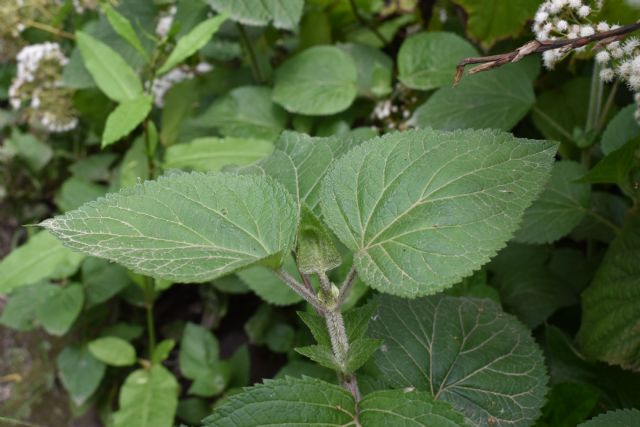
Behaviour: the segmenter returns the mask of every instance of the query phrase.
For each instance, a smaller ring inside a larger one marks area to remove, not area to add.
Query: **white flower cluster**
[[[195,78],[195,76],[207,73],[213,69],[212,65],[205,62],[202,62],[192,69],[188,68],[176,68],[159,78],[154,80],[151,88],[155,105],[161,109],[164,105],[164,98],[166,94],[174,85],[183,81]]]
[[[602,8],[603,0],[547,0],[542,3],[535,16],[533,27],[537,40],[542,41],[565,39],[576,39],[580,37],[588,37],[600,32],[606,32],[619,26],[611,26],[605,22],[594,24],[587,18],[593,13]],[[546,51],[543,55],[544,63],[547,68],[551,69],[570,52],[570,47]],[[574,50],[581,51],[587,47],[582,47]]]
[[[62,77],[62,68],[68,61],[57,43],[48,42],[28,46],[22,49],[17,56],[17,74],[9,89],[10,103],[15,110],[20,109],[25,101],[29,101],[28,110],[49,132],[63,132],[76,128],[78,121],[72,111],[69,89],[63,88]]]
[[[175,5],[174,5],[165,13],[161,15],[158,21],[155,31],[157,36],[162,39],[167,36],[173,24],[177,9]]]

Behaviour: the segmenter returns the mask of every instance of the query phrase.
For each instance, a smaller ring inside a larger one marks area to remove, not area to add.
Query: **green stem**
[[[245,29],[242,24],[237,23],[236,25],[240,34],[242,42],[242,45],[246,53],[249,58],[250,64],[254,78],[257,83],[263,83],[264,81],[257,59],[257,57],[253,48],[251,42]]]
[[[367,28],[382,42],[383,46],[387,45],[389,43],[384,36],[380,32],[373,24],[369,22],[361,15],[356,3],[355,0],[350,0],[350,4],[352,11],[356,18],[360,23],[362,25]]]
[[[155,284],[152,278],[145,276],[144,279],[144,292],[146,316],[148,345],[150,357],[155,353],[156,343],[156,339],[154,319],[154,311],[155,289],[154,291]]]
[[[596,134],[599,135],[604,128],[605,124],[610,111],[613,106],[617,92],[619,88],[620,84],[619,80],[616,80],[610,92],[597,124],[596,130]]]
[[[595,129],[599,119],[602,107],[602,102],[604,85],[600,77],[601,65],[594,61],[594,66],[592,74],[587,121],[585,128],[587,133]]]
[[[604,225],[610,228],[616,235],[621,233],[622,229],[617,225],[612,222],[603,216],[591,209],[586,209],[588,215],[589,215]]]

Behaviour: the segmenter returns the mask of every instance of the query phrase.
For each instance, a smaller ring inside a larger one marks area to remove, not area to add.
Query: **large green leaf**
[[[270,176],[282,184],[298,202],[299,205],[305,204],[311,209],[317,213],[319,207],[320,193],[320,183],[334,161],[351,148],[356,146],[369,139],[369,134],[361,135],[355,132],[337,137],[322,138],[309,136],[304,134],[286,131],[281,136],[276,143],[275,150],[272,155],[255,164],[239,170],[243,173],[262,174]]]
[[[308,115],[330,115],[346,110],[356,98],[358,85],[357,68],[352,58],[341,49],[331,46],[321,46],[308,49],[288,60],[277,69],[273,96],[273,100],[291,112]]]
[[[103,196],[107,193],[107,188],[102,185],[96,184],[85,179],[75,176],[71,176],[59,188],[54,200],[59,209],[63,212],[76,209],[85,203],[89,202]]]
[[[233,138],[218,138],[210,137],[196,139],[188,143],[170,146],[165,152],[164,163],[164,169],[180,169],[200,171],[220,171],[224,166],[235,165],[241,166],[252,163],[265,157],[273,152],[273,143],[264,140]]]
[[[63,385],[76,405],[83,405],[98,387],[104,375],[106,368],[104,364],[93,357],[86,346],[77,346],[72,346],[66,347],[61,351],[56,360],[60,378]]]
[[[102,362],[112,366],[128,366],[134,364],[136,360],[136,352],[134,347],[124,339],[117,337],[108,336],[104,337],[98,338],[88,343],[88,349],[94,357]]]
[[[380,50],[368,45],[360,44],[345,44],[338,46],[352,57],[356,65],[358,73],[358,94],[372,98],[386,96],[392,92],[393,62],[390,57]]]
[[[181,173],[162,177],[156,181],[145,182],[85,205],[79,209],[40,223],[68,246],[76,250],[117,262],[137,272],[177,282],[202,282],[222,276],[237,269],[269,259],[277,263],[292,246],[297,226],[297,209],[291,197],[280,185],[265,177],[224,174]]]
[[[58,292],[57,286],[46,282],[42,282],[26,286],[20,287],[10,294],[8,300],[4,306],[0,315],[0,325],[20,331],[25,331],[32,330],[36,324],[36,318],[39,306],[45,303]]]
[[[525,243],[537,244],[553,242],[570,233],[584,218],[590,205],[591,190],[589,185],[575,182],[586,173],[586,168],[580,164],[572,161],[555,162],[550,180],[541,196],[525,212],[521,226],[516,235],[516,240]]]
[[[502,0],[453,0],[457,3],[462,6],[468,15],[467,24],[467,30],[470,35],[482,43],[484,47],[489,47],[499,40],[504,38],[518,35],[522,30],[525,23],[533,16],[540,4],[536,1],[526,0],[510,0],[506,2]]]
[[[91,74],[96,84],[106,96],[116,101],[121,102],[134,99],[140,96],[143,92],[142,84],[136,73],[118,53],[106,44],[91,36],[81,31],[76,33],[76,39],[86,67]]]
[[[294,304],[299,302],[303,299],[287,286],[274,271],[262,266],[254,266],[237,273],[238,277],[253,291],[262,299],[273,305],[284,306]],[[298,280],[301,281],[300,275],[297,270],[295,261],[292,256],[288,256],[285,260],[283,267],[286,271]]]
[[[84,299],[84,292],[82,286],[76,283],[73,283],[65,287],[58,286],[54,287],[55,292],[39,304],[36,310],[36,319],[44,328],[49,334],[60,336],[66,334],[82,310]]]
[[[578,338],[581,347],[586,355],[594,359],[636,370],[640,367],[640,335],[637,328],[640,323],[640,245],[640,220],[636,217],[629,222],[620,236],[613,241],[608,250],[591,285],[582,295],[582,323]]]
[[[175,47],[163,65],[158,71],[160,75],[169,71],[177,65],[195,53],[206,44],[217,31],[227,18],[225,15],[219,15],[206,20],[200,23],[187,34],[179,39]]]
[[[172,427],[177,406],[177,400],[179,386],[174,376],[161,365],[154,365],[148,370],[139,369],[128,376],[120,391],[119,402],[119,410],[114,413],[114,427]]]
[[[473,75],[465,76],[457,87],[444,87],[435,92],[426,102],[416,110],[412,121],[419,127],[431,127],[436,129],[491,128],[510,130],[528,113],[535,101],[531,74],[520,64],[511,64],[504,67]]]
[[[272,101],[272,90],[266,87],[252,86],[246,86],[234,89],[224,96],[216,100],[197,121],[204,126],[217,128],[222,135],[243,138],[254,138],[274,141],[286,127],[287,117],[286,112]]]
[[[219,345],[215,336],[208,329],[193,323],[187,323],[182,335],[179,357],[180,370],[184,376],[195,381],[188,392],[192,394],[203,396],[211,396],[219,394],[223,391],[229,380],[230,371],[226,363],[219,361]]]
[[[85,256],[73,252],[66,248],[48,233],[40,232],[31,237],[28,242],[14,250],[0,262],[0,294],[8,293],[17,288],[37,282],[44,279],[57,279],[67,277],[75,272]]]
[[[457,282],[487,262],[512,236],[524,211],[541,191],[549,175],[556,145],[547,141],[522,140],[498,131],[459,131],[450,133],[428,130],[419,130],[385,135],[359,146],[337,161],[323,181],[321,203],[325,220],[342,242],[355,253],[354,262],[358,272],[366,283],[384,292],[406,296],[435,293]]]
[[[418,390],[430,392],[437,399],[448,401],[475,426],[530,426],[539,414],[544,402],[547,378],[542,354],[527,328],[515,319],[503,313],[499,306],[489,300],[438,296],[408,300],[383,295],[379,300],[379,309],[370,325],[371,335],[384,341],[374,359],[382,377],[394,388],[412,387]]]
[[[633,427],[637,426],[640,419],[640,410],[636,409],[626,409],[620,410],[610,411],[600,415],[587,422],[580,424],[580,427]]]
[[[116,107],[116,108],[108,117],[102,137],[102,146],[103,148],[114,143],[130,134],[139,124],[143,122],[150,112],[152,107],[152,98],[148,95],[141,95],[133,99],[124,101]]]
[[[273,25],[278,28],[289,29],[294,29],[298,24],[302,15],[305,0],[207,0],[213,9],[221,13],[226,13],[230,15],[233,20],[244,24],[256,26],[264,26],[273,20]]]
[[[635,118],[635,113],[637,109],[636,105],[632,104],[621,110],[608,124],[602,136],[601,147],[604,154],[607,155],[619,149],[627,143],[640,135],[640,125]]]
[[[477,55],[477,50],[466,40],[454,33],[442,32],[428,32],[414,35],[406,39],[403,43],[398,54],[398,69],[400,81],[411,89],[428,90],[452,85],[456,70],[456,66],[461,59]]]
[[[452,410],[447,403],[434,401],[428,393],[396,391],[385,391],[373,393],[366,396],[359,402],[357,411],[353,397],[342,387],[319,380],[307,377],[299,379],[289,377],[283,380],[267,380],[262,384],[245,389],[242,393],[230,396],[226,402],[217,408],[214,413],[203,421],[205,427],[255,427],[269,425],[282,425],[300,427],[311,425],[322,426],[344,426],[359,425],[363,427],[409,426],[448,427],[464,426],[464,419],[462,415]]]

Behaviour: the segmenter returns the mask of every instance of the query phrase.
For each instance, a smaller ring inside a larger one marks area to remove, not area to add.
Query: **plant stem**
[[[144,276],[144,289],[145,304],[147,328],[147,334],[149,351],[150,357],[155,353],[156,341],[154,318],[154,303],[155,297],[154,280],[148,276]]]
[[[620,80],[616,80],[612,87],[606,102],[599,119],[596,128],[596,134],[599,135],[605,127],[607,117],[614,103],[617,92],[620,84]]]
[[[75,40],[75,36],[72,34],[54,27],[47,24],[32,20],[28,20],[24,22],[24,26],[35,28],[52,34],[66,39]]]
[[[323,316],[326,311],[326,309],[321,302],[318,296],[301,284],[294,278],[288,273],[285,270],[281,269],[276,272],[283,282],[291,288],[294,292],[300,296],[309,303]]]
[[[355,0],[350,0],[350,5],[353,13],[360,24],[367,28],[382,42],[383,46],[387,45],[389,43],[386,39],[374,25],[368,21],[361,15],[356,3]]]
[[[341,285],[338,300],[338,307],[342,306],[346,300],[357,277],[357,271],[353,265],[343,282],[342,287]]]
[[[258,65],[257,57],[253,48],[250,40],[243,25],[238,22],[236,25],[240,34],[243,46],[246,53],[249,58],[252,71],[254,78],[258,84],[265,82],[261,73],[259,63]]]
[[[589,215],[599,222],[608,227],[617,235],[621,233],[622,229],[617,225],[612,222],[603,216],[591,209],[586,209],[588,215]]]
[[[600,77],[601,66],[598,62],[594,62],[594,67],[593,67],[589,101],[589,106],[587,120],[585,127],[587,133],[595,129],[601,112],[604,85]]]

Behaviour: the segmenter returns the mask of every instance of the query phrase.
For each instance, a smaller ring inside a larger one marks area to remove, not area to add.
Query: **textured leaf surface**
[[[437,296],[411,300],[385,296],[379,298],[380,303],[376,320],[371,322],[369,335],[384,340],[382,347],[373,357],[384,379],[395,388],[413,387],[418,390],[430,392],[437,399],[448,401],[475,426],[530,426],[537,417],[543,404],[547,379],[542,354],[527,328],[511,316],[507,315],[494,303],[486,299],[471,299]]]
[[[263,26],[272,21],[274,26],[278,28],[289,29],[294,29],[298,24],[302,15],[304,4],[304,0],[207,0],[213,9],[221,13],[228,13],[233,20],[244,24],[256,26]]]
[[[591,192],[589,185],[575,182],[586,173],[586,168],[578,163],[570,161],[555,162],[550,179],[544,191],[536,201],[525,212],[521,226],[516,235],[516,240],[525,243],[536,244],[552,242],[561,238],[569,233],[583,220],[589,207]]]
[[[422,90],[429,90],[445,86],[451,86],[458,62],[463,58],[477,56],[478,52],[469,42],[454,33],[442,32],[429,32],[415,35],[406,39],[400,49],[398,56],[398,68],[400,81],[410,88]]]
[[[286,127],[287,119],[287,113],[272,101],[272,91],[269,87],[249,86],[234,89],[224,96],[214,101],[204,114],[198,118],[198,123],[204,126],[217,128],[222,135],[241,138],[253,138],[274,141]]]
[[[102,146],[103,148],[129,135],[148,115],[152,107],[152,100],[151,96],[145,95],[141,95],[131,100],[126,100],[119,104],[113,112],[109,116],[107,120],[102,138]]]
[[[98,338],[92,341],[88,345],[88,349],[95,358],[111,366],[126,366],[134,364],[136,360],[136,352],[133,346],[122,338],[108,336],[106,337]]]
[[[331,46],[321,46],[308,49],[288,60],[278,68],[276,73],[273,100],[291,112],[308,115],[330,115],[346,110],[356,98],[357,92],[357,68],[352,58],[339,48]]]
[[[177,65],[195,53],[206,44],[217,31],[227,18],[225,15],[219,15],[206,20],[200,23],[187,34],[179,39],[175,47],[162,67],[158,70],[158,74],[163,74],[169,71]]]
[[[519,64],[513,64],[494,70],[473,75],[465,76],[457,87],[444,87],[440,89],[424,104],[416,110],[412,120],[417,126],[425,128],[429,127],[448,130],[453,129],[476,128],[474,129],[492,128],[510,130],[526,115],[533,105],[535,100],[531,75]]]
[[[154,365],[148,370],[137,370],[128,376],[120,391],[119,402],[119,410],[114,413],[114,427],[172,427],[177,406],[178,384],[173,375],[161,365]]]
[[[54,279],[66,277],[74,273],[84,258],[82,254],[77,254],[66,248],[51,235],[45,232],[39,232],[31,237],[25,244],[12,251],[9,255],[0,262],[0,294],[10,292],[15,289],[46,279]]]
[[[224,404],[217,408],[214,414],[204,420],[205,427],[255,427],[269,425],[300,427],[312,425],[325,427],[334,426],[349,426],[376,427],[399,426],[452,427],[465,425],[462,415],[453,411],[449,405],[443,402],[434,402],[432,397],[427,393],[416,392],[388,391],[373,393],[366,396],[359,403],[359,423],[356,422],[356,406],[352,396],[342,387],[319,380],[307,377],[301,379],[289,378],[278,380],[267,380],[262,384],[245,389],[242,393],[230,396]]]
[[[589,421],[581,424],[579,427],[633,427],[637,426],[640,419],[640,410],[636,409],[626,409],[622,410],[610,411],[604,414],[600,415]]]
[[[61,351],[56,360],[58,370],[61,381],[65,388],[76,405],[82,405],[95,391],[98,387],[104,375],[106,369],[106,365],[93,357],[86,346],[68,346]]]
[[[140,273],[177,282],[203,282],[275,256],[280,257],[290,249],[296,232],[297,210],[291,198],[280,185],[264,177],[193,173],[171,175],[127,189],[85,205],[79,209],[40,223],[68,246],[76,250],[115,261]]]
[[[496,41],[504,38],[518,35],[522,30],[523,24],[533,17],[539,5],[537,1],[523,0],[512,0],[505,2],[502,0],[455,0],[455,2],[462,6],[468,15],[467,26],[467,30],[470,35],[481,42],[486,47],[493,45]]]
[[[367,284],[385,292],[406,296],[433,293],[455,283],[487,262],[506,242],[515,230],[523,212],[539,193],[548,177],[555,150],[554,144],[546,141],[519,140],[499,131],[462,131],[449,133],[427,130],[391,134],[370,141],[356,148],[336,162],[334,168],[326,176],[322,189],[322,210],[325,220],[342,242],[355,253],[354,262],[359,273]]]
[[[591,285],[582,295],[582,323],[578,338],[581,347],[585,354],[592,358],[636,370],[640,368],[640,335],[638,329],[640,322],[640,254],[640,220],[634,218],[625,228],[620,236],[616,238],[610,246]]]
[[[76,32],[76,38],[78,47],[81,53],[86,67],[89,71],[96,84],[106,96],[116,101],[121,102],[134,99],[140,96],[143,92],[142,84],[136,73],[118,53],[109,46],[87,34],[82,32]]]
[[[182,169],[206,172],[211,171],[220,171],[224,166],[249,164],[268,156],[273,150],[273,144],[267,141],[251,139],[227,138],[199,138],[187,143],[170,146],[165,152],[164,169]]]

